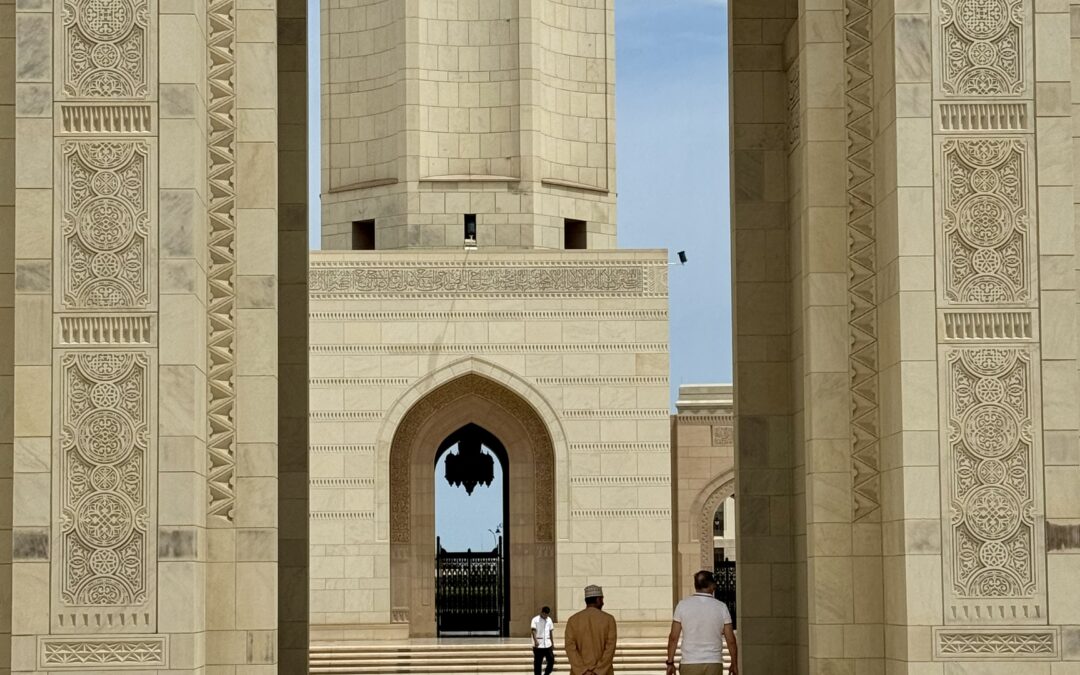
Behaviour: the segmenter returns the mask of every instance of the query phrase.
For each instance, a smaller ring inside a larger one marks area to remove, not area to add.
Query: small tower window
[[[586,221],[573,219],[564,219],[564,249],[587,249],[587,225]]]
[[[476,214],[464,214],[464,238],[466,246],[475,246],[477,238],[477,223]]]
[[[375,250],[375,220],[352,221],[352,250]]]

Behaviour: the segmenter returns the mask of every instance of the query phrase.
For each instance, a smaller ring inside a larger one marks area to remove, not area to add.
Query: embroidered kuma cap
[[[584,597],[586,600],[591,598],[604,597],[603,589],[599,586],[595,585],[587,585],[584,590]]]

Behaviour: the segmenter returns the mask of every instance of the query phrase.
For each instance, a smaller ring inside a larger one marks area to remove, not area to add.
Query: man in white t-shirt
[[[534,675],[541,675],[541,666],[546,660],[546,667],[543,675],[550,675],[554,667],[554,655],[553,622],[550,616],[550,608],[545,606],[541,608],[540,614],[534,617],[531,622],[531,628],[533,643],[534,667]]]
[[[695,593],[679,602],[675,609],[669,638],[666,664],[668,675],[675,674],[674,658],[681,634],[682,640],[682,656],[679,668],[680,675],[723,675],[722,654],[724,641],[726,640],[731,659],[729,675],[738,675],[738,651],[730,613],[726,605],[715,598],[716,583],[712,572],[703,569],[694,575]]]

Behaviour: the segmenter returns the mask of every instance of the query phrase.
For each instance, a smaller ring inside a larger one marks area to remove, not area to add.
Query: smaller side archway
[[[697,494],[690,506],[689,517],[689,541],[680,541],[676,565],[677,580],[676,585],[678,596],[683,597],[693,592],[691,580],[694,573],[702,569],[712,570],[714,561],[713,552],[714,543],[713,522],[716,511],[729,498],[735,495],[735,480],[734,471],[727,471],[712,478]]]
[[[435,611],[435,566],[434,459],[441,444],[457,430],[468,424],[478,425],[498,439],[506,450],[510,484],[515,486],[510,496],[508,531],[510,567],[510,636],[528,636],[531,613],[541,604],[551,604],[555,594],[555,454],[551,433],[538,412],[523,398],[505,385],[475,373],[468,373],[444,383],[424,394],[409,408],[394,431],[389,453],[390,492],[389,499],[392,617],[395,622],[408,622],[411,637],[430,637],[436,634]]]

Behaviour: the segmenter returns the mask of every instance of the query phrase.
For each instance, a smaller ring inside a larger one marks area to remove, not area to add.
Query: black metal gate
[[[714,577],[717,584],[715,597],[726,604],[732,617],[733,627],[737,623],[736,614],[736,561],[715,561]]]
[[[488,552],[446,552],[437,539],[436,578],[436,611],[438,635],[490,635],[507,636],[509,615],[506,609],[507,580],[501,537],[495,548]]]

